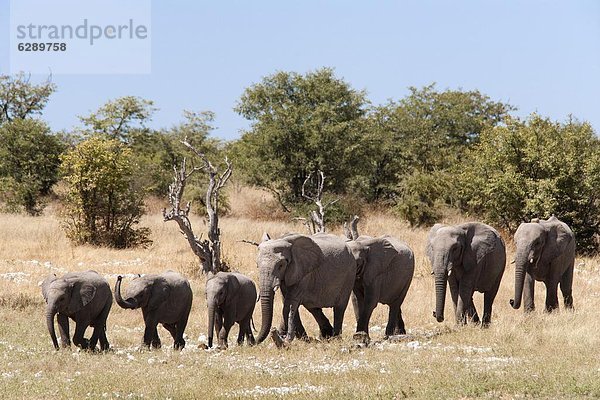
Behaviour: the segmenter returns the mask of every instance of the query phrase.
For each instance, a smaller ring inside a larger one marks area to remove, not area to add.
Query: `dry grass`
[[[599,317],[597,312],[600,301],[600,262],[596,259],[578,259],[574,285],[575,312],[560,312],[549,315],[539,312],[527,316],[510,308],[508,300],[512,295],[513,268],[508,266],[495,306],[492,326],[485,330],[475,327],[455,328],[451,322],[439,324],[430,316],[434,305],[433,284],[424,255],[426,230],[411,228],[388,214],[365,215],[360,225],[361,233],[375,235],[387,233],[403,238],[414,249],[417,264],[415,277],[403,309],[409,337],[399,342],[381,341],[387,316],[386,307],[378,307],[371,322],[372,347],[354,349],[351,336],[355,322],[350,307],[346,314],[343,339],[329,342],[294,342],[289,350],[278,350],[269,342],[252,348],[232,346],[226,351],[205,351],[197,347],[207,327],[203,277],[196,275],[196,261],[174,223],[163,223],[160,215],[156,212],[144,219],[143,224],[152,228],[154,244],[151,248],[121,251],[89,247],[71,247],[53,214],[36,218],[0,214],[0,320],[0,384],[3,398],[146,398],[281,397],[285,395],[300,398],[473,398],[478,397],[501,398],[530,397],[555,398],[600,397]],[[54,351],[43,321],[43,303],[38,284],[48,273],[94,269],[106,275],[113,286],[116,274],[156,272],[171,268],[190,276],[195,297],[187,333],[188,346],[181,353],[172,351],[168,333],[160,327],[164,348],[154,351],[140,350],[143,322],[139,311],[123,310],[114,305],[108,321],[108,337],[113,350],[105,354],[91,354],[72,350]],[[265,230],[275,235],[290,231],[302,231],[302,225],[278,221],[254,220],[243,216],[257,196],[240,193],[231,192],[234,216],[222,219],[224,254],[230,264],[256,281],[255,247],[237,241],[243,239],[258,241]],[[316,334],[317,328],[312,318],[303,315],[309,333]],[[536,304],[542,305],[545,290],[538,283]],[[197,233],[205,230],[202,221],[195,217],[193,222]],[[229,343],[233,343],[238,332],[235,327]],[[260,324],[260,311],[256,309],[256,326]],[[481,308],[482,296],[476,295],[476,304]],[[449,316],[451,303],[447,302]]]

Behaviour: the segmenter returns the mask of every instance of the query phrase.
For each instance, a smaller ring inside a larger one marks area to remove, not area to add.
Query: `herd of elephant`
[[[391,236],[374,237],[362,236],[350,241],[331,234],[319,233],[314,235],[288,234],[273,240],[266,233],[258,249],[259,287],[262,321],[258,337],[254,338],[251,327],[251,321],[257,299],[257,289],[252,280],[240,273],[228,272],[209,273],[206,283],[208,318],[208,346],[213,347],[213,332],[217,332],[219,348],[226,347],[229,331],[235,323],[239,324],[238,343],[260,344],[272,332],[276,332],[288,342],[307,335],[297,310],[301,304],[313,315],[324,338],[340,335],[345,311],[351,297],[357,323],[356,335],[368,338],[369,320],[378,303],[390,306],[385,336],[406,334],[401,308],[412,280],[415,266],[413,251],[407,244]],[[436,306],[433,315],[439,322],[443,321],[446,289],[449,285],[457,324],[472,322],[486,326],[490,323],[493,303],[506,266],[506,251],[504,241],[495,229],[483,223],[472,222],[456,225],[435,224],[429,232],[426,251],[432,266],[435,283]],[[523,297],[525,312],[534,310],[534,281],[543,281],[546,287],[546,311],[558,308],[557,292],[559,283],[566,308],[573,308],[572,287],[575,253],[575,237],[568,225],[553,216],[547,220],[536,219],[520,225],[514,236],[516,245],[515,266],[515,296],[510,301],[512,308],[519,309]],[[42,284],[42,292],[47,304],[46,313],[47,327],[55,348],[59,348],[54,326],[55,315],[59,326],[62,347],[70,346],[69,317],[77,323],[72,342],[83,349],[95,349],[99,340],[101,350],[107,350],[106,322],[114,298],[107,280],[94,271],[48,276]],[[161,274],[147,274],[131,279],[123,297],[121,293],[122,276],[118,276],[115,288],[115,300],[120,307],[127,309],[141,308],[145,326],[143,342],[148,347],[161,347],[156,325],[161,324],[171,333],[176,350],[185,347],[184,333],[192,305],[192,291],[186,278],[176,272],[168,271]],[[279,288],[283,297],[282,322],[278,330],[272,330],[274,294]],[[481,321],[472,299],[475,290],[484,294],[484,306]],[[321,309],[333,307],[333,327]],[[84,338],[85,330],[91,326],[94,332],[89,340]]]

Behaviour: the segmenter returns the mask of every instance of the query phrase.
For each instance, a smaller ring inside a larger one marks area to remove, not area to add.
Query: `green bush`
[[[144,212],[143,202],[144,192],[137,181],[135,158],[131,149],[118,140],[99,135],[90,137],[62,156],[62,170],[64,178],[68,185],[68,191],[65,201],[66,208],[64,224],[68,238],[78,244],[90,243],[94,245],[124,248],[150,244],[148,228],[135,228]]]
[[[598,247],[597,237],[600,231],[600,142],[589,124],[571,120],[564,123],[557,123],[534,114],[525,121],[507,119],[505,125],[486,130],[480,138],[480,143],[470,151],[466,161],[455,168],[459,192],[459,204],[465,211],[485,217],[488,221],[512,232],[523,222],[535,217],[548,217],[553,214],[570,225],[576,235],[579,250],[584,253],[595,252]]]
[[[31,215],[37,215],[42,211],[43,207],[42,197],[49,193],[53,184],[57,182],[60,162],[59,157],[64,148],[60,140],[50,133],[48,126],[42,121],[30,119],[15,119],[0,126],[0,196],[9,211],[19,211],[23,209]]]

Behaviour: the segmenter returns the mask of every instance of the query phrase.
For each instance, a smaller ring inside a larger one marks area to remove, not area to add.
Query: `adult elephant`
[[[55,348],[59,350],[54,324],[54,318],[56,314],[60,332],[62,347],[70,347],[69,318],[75,321],[76,325],[73,341],[75,345],[84,349],[94,349],[99,339],[101,350],[106,350],[110,347],[106,335],[106,321],[112,305],[112,293],[106,279],[94,271],[68,273],[59,278],[54,274],[47,277],[41,285],[43,296],[47,304],[46,311],[46,320],[48,330]],[[90,326],[94,328],[90,341],[84,338],[85,330]]]
[[[572,286],[576,246],[574,234],[566,224],[553,216],[547,220],[534,219],[529,223],[521,223],[514,235],[516,245],[515,268],[515,298],[509,301],[514,310],[519,308],[523,296],[525,304],[524,308],[526,312],[534,310],[534,288],[536,280],[544,283],[546,287],[546,310],[551,311],[558,308],[557,288],[559,283],[564,299],[565,308],[573,308]]]
[[[352,294],[352,300],[357,323],[356,332],[364,332],[368,335],[369,322],[373,311],[378,303],[389,305],[389,315],[385,334],[388,336],[406,333],[401,311],[401,307],[411,283],[414,272],[414,254],[408,245],[399,239],[389,236],[374,237],[360,236],[356,240],[348,241],[347,244],[357,262],[357,274]]]
[[[145,324],[143,342],[147,347],[161,348],[161,342],[156,328],[159,322],[169,331],[174,340],[174,349],[183,349],[185,345],[183,336],[191,308],[193,296],[189,281],[177,272],[167,271],[161,274],[148,274],[136,277],[128,285],[124,300],[121,294],[121,288],[122,276],[118,276],[115,288],[115,297],[118,305],[125,309],[134,309],[141,308]]]
[[[284,295],[283,316],[288,321],[287,326],[286,341],[292,341],[296,333],[296,321],[298,321],[298,308],[301,304],[310,311],[317,320],[322,332],[332,326],[320,309],[333,307],[334,323],[331,332],[333,336],[341,334],[343,318],[350,296],[356,275],[356,262],[344,240],[336,236],[327,234],[317,234],[309,236],[298,234],[289,234],[278,239],[262,241],[258,249],[257,263],[259,270],[259,281],[262,318],[261,328],[256,341],[261,343],[267,336],[272,325],[274,292],[280,286]]]
[[[444,320],[444,309],[447,283],[450,288],[457,324],[464,324],[469,320],[479,323],[479,318],[472,299],[474,291],[484,292],[484,307],[482,322],[485,327],[490,323],[493,303],[496,295],[505,269],[506,257],[504,241],[496,230],[486,224],[475,222],[471,222],[452,226],[437,224],[432,227],[429,233],[426,251],[433,267],[433,274],[435,278],[436,308],[433,314],[439,323]]]

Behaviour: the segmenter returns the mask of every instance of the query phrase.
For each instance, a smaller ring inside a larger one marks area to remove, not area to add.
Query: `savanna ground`
[[[600,314],[600,260],[595,258],[577,258],[574,282],[575,312],[560,311],[550,315],[542,312],[545,290],[539,282],[536,286],[536,312],[530,315],[511,309],[508,301],[513,295],[514,268],[508,264],[495,304],[492,325],[488,330],[473,326],[457,328],[453,324],[450,298],[446,303],[447,322],[440,324],[433,319],[434,300],[433,281],[424,253],[427,230],[411,228],[393,216],[375,212],[363,217],[359,226],[361,233],[373,235],[392,234],[405,240],[414,249],[416,260],[415,277],[402,310],[409,335],[397,341],[382,341],[387,315],[387,307],[379,305],[371,321],[372,344],[367,348],[356,348],[351,337],[356,323],[350,306],[345,314],[343,339],[311,342],[294,341],[289,349],[279,350],[269,341],[254,347],[236,347],[237,326],[229,336],[230,347],[227,351],[204,350],[197,346],[206,340],[207,324],[203,277],[197,274],[197,261],[173,222],[163,223],[158,204],[154,204],[142,225],[151,227],[154,244],[149,249],[117,250],[70,245],[60,228],[59,220],[50,206],[44,216],[35,218],[17,215],[0,214],[0,321],[0,397],[5,398],[243,398],[247,397],[344,398],[518,398],[522,397],[553,398],[600,397]],[[38,284],[48,274],[93,269],[105,275],[113,288],[118,274],[150,273],[171,269],[179,271],[190,278],[195,297],[187,331],[187,346],[182,352],[173,351],[171,339],[166,330],[159,328],[164,348],[151,351],[140,348],[143,326],[141,311],[122,310],[114,303],[108,321],[107,333],[112,349],[104,354],[93,354],[73,348],[56,352],[53,348],[43,318],[44,304]],[[255,220],[267,197],[254,189],[230,190],[232,215],[221,220],[224,256],[231,266],[258,281],[254,246],[237,242],[242,239],[258,241],[265,230],[275,236],[290,231],[304,231],[302,226],[291,222]],[[319,329],[311,318],[303,312],[303,319],[310,335],[316,335]],[[192,220],[197,235],[206,229],[202,220],[196,217]],[[482,308],[482,294],[475,294],[477,309]],[[260,325],[260,309],[255,309],[255,325]],[[514,250],[508,239],[509,261]],[[274,323],[279,324],[280,313],[275,313]],[[332,232],[342,234],[337,226]]]

